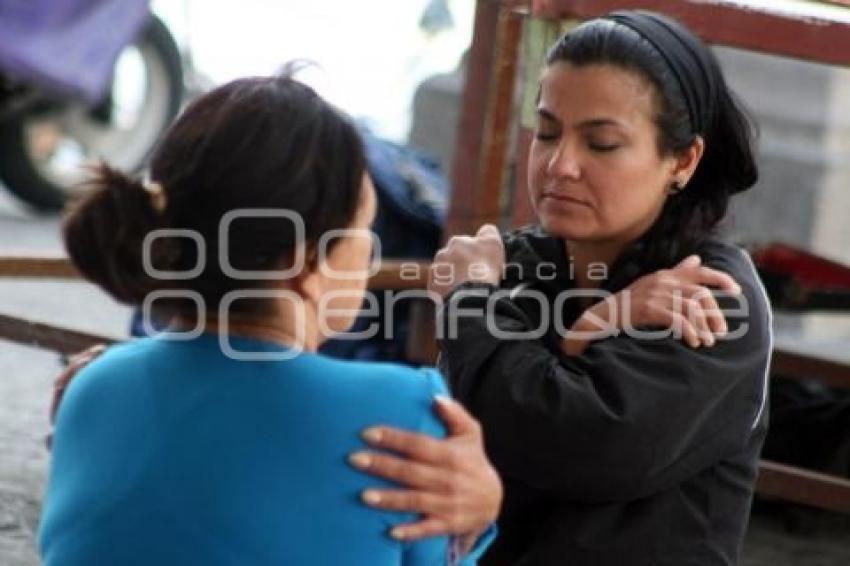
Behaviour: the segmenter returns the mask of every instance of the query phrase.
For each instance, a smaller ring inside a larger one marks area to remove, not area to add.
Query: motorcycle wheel
[[[60,210],[68,200],[81,192],[86,166],[105,161],[125,171],[139,171],[162,132],[179,112],[184,90],[183,73],[180,51],[166,26],[153,15],[151,21],[137,40],[122,52],[117,62],[111,90],[102,103],[93,109],[80,104],[68,104],[35,113],[24,113],[0,124],[0,177],[8,189],[37,210],[46,212]]]

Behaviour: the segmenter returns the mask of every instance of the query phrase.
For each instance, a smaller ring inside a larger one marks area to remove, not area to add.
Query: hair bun
[[[161,217],[155,209],[149,193],[141,181],[105,164],[96,166],[92,175],[82,186],[85,195],[70,208],[62,227],[66,249],[73,263],[84,276],[100,286],[120,302],[139,305],[146,295],[159,286],[159,281],[149,275],[144,268],[142,255],[144,238],[151,231],[162,226]]]

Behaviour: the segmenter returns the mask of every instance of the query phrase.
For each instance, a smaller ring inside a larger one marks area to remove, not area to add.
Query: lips
[[[542,197],[545,199],[551,199],[556,202],[566,204],[574,204],[586,206],[590,206],[587,202],[578,198],[560,192],[554,191],[544,191]]]

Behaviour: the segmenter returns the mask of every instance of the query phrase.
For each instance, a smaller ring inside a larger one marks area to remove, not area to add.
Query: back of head
[[[269,281],[255,277],[234,278],[222,258],[234,269],[263,273],[283,269],[301,251],[309,254],[326,231],[348,227],[355,216],[366,164],[362,142],[354,125],[307,86],[285,76],[240,79],[217,88],[194,101],[160,140],[150,163],[150,183],[144,183],[102,164],[88,182],[86,196],[70,209],[63,226],[67,251],[80,272],[122,302],[139,306],[150,292],[175,288],[200,294],[208,309],[215,309],[224,295],[233,290],[265,287]],[[179,311],[192,306],[184,299],[163,299],[156,304]],[[222,239],[223,219],[234,214],[245,217],[231,221]],[[245,310],[260,308],[257,302],[243,302]],[[179,278],[162,277],[161,272],[175,272]],[[302,235],[293,217],[303,220]]]
[[[648,11],[620,11],[584,23],[564,35],[551,49],[547,58],[547,65],[565,61],[577,66],[608,64],[636,73],[654,86],[656,102],[655,122],[659,130],[658,148],[661,155],[677,154],[689,149],[699,135],[705,141],[705,152],[685,191],[668,198],[661,216],[642,240],[647,269],[668,266],[690,253],[713,232],[726,213],[730,197],[753,186],[759,177],[753,153],[754,125],[728,87],[713,52],[688,29],[672,19]]]

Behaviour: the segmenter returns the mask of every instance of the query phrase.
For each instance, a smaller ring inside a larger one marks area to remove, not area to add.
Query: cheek
[[[527,177],[528,189],[533,201],[537,201],[536,197],[542,193],[546,177],[546,173],[548,161],[548,156],[543,150],[536,148],[536,142],[533,142],[529,155]]]
[[[333,334],[347,331],[352,326],[358,315],[363,304],[363,293],[352,293],[347,293],[343,296],[338,295],[324,303],[324,309],[318,314],[322,321],[322,330],[324,334]]]
[[[338,290],[362,290],[368,284],[368,273],[371,262],[371,242],[364,238],[357,237],[348,239],[338,244],[331,254],[327,265],[332,270],[331,286]]]
[[[347,236],[344,240],[338,242],[336,246],[331,252],[330,259],[335,269],[349,273],[364,271],[368,269],[370,261],[372,244],[370,239],[359,233],[356,235]]]
[[[372,240],[365,237],[358,237],[352,241],[350,252],[350,261],[351,265],[350,270],[357,273],[355,279],[358,280],[362,279],[363,286],[365,284],[372,261]]]
[[[325,296],[324,309],[319,315],[324,321],[325,328],[335,333],[348,330],[362,305],[365,291],[368,283],[369,254],[370,245],[364,241],[351,240],[340,243],[333,251],[327,263],[329,269],[326,273],[324,290]]]
[[[604,223],[614,228],[646,220],[648,216],[655,214],[664,201],[665,195],[662,179],[658,177],[658,170],[642,167],[620,167],[610,166],[600,170],[593,176],[595,181],[592,192],[596,210]]]

